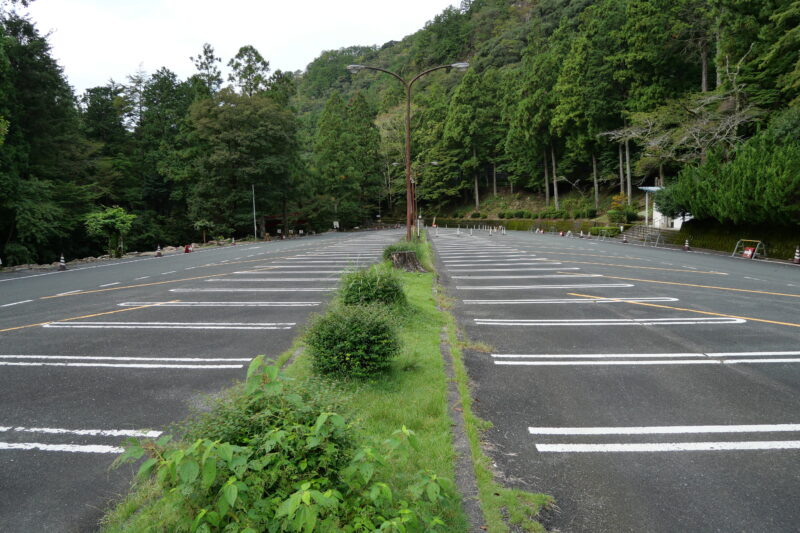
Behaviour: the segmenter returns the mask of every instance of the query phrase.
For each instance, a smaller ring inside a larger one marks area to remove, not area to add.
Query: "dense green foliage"
[[[250,533],[265,531],[307,532],[324,530],[332,532],[434,530],[443,523],[430,511],[446,495],[436,475],[418,471],[403,489],[393,489],[375,473],[390,456],[402,456],[408,445],[417,445],[414,433],[404,428],[377,447],[359,447],[353,423],[331,409],[342,406],[336,388],[321,381],[307,380],[295,382],[281,378],[276,367],[265,365],[261,355],[250,364],[246,386],[217,402],[213,409],[186,424],[188,430],[182,442],[170,443],[167,436],[156,441],[132,441],[119,461],[124,462],[147,457],[138,470],[140,478],[153,479],[158,487],[157,496],[123,523],[114,525],[118,531],[210,532],[235,531]]]
[[[309,325],[305,337],[314,368],[318,373],[363,378],[387,369],[400,349],[399,340],[392,318],[384,308],[378,305],[357,305],[353,306],[340,306],[314,318]]]
[[[392,306],[399,306],[404,304],[406,300],[401,281],[394,270],[383,265],[378,265],[367,269],[350,272],[342,276],[339,291],[339,298],[344,305],[357,305],[380,304]]]
[[[150,250],[161,244],[199,240],[204,233],[238,237],[252,233],[252,194],[254,188],[260,234],[288,228],[325,229],[335,220],[348,228],[405,210],[404,142],[404,89],[397,79],[370,70],[350,75],[345,65],[357,63],[389,69],[408,79],[430,67],[465,60],[472,66],[464,75],[441,69],[416,81],[412,97],[412,171],[420,213],[441,215],[457,204],[479,205],[499,188],[539,193],[557,213],[568,190],[586,200],[585,208],[599,209],[598,195],[617,188],[632,201],[637,186],[682,184],[659,200],[670,211],[691,209],[695,216],[725,221],[786,223],[795,211],[797,185],[781,170],[794,162],[794,146],[758,132],[774,128],[775,117],[800,104],[800,2],[796,0],[745,2],[738,0],[467,0],[438,14],[415,34],[378,46],[323,51],[302,73],[271,72],[268,59],[247,44],[224,64],[207,43],[192,60],[197,72],[183,81],[167,68],[131,74],[123,84],[115,81],[74,96],[44,37],[19,13],[28,2],[0,3],[0,254],[9,262],[54,260],[62,250],[69,257],[98,254],[105,244],[85,232],[85,216],[113,204],[137,216],[126,240],[129,249]],[[706,190],[758,188],[745,209],[735,195],[710,202]]]

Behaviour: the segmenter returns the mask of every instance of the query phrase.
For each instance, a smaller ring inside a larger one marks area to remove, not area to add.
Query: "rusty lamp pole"
[[[348,65],[347,70],[354,74],[364,70],[373,70],[385,73],[391,75],[402,83],[405,89],[405,164],[406,186],[406,240],[411,241],[413,237],[412,227],[415,223],[413,218],[414,214],[413,196],[411,176],[411,126],[410,122],[411,114],[411,93],[413,85],[418,79],[427,74],[437,70],[445,69],[449,70],[454,69],[461,71],[466,70],[470,65],[465,62],[460,62],[439,66],[428,69],[418,74],[408,81],[394,72],[382,68],[357,64]]]

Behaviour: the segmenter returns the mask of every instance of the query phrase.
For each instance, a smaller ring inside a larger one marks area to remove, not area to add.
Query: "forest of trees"
[[[658,200],[665,211],[738,224],[772,223],[797,228],[800,215],[800,0],[464,0],[459,8],[447,8],[414,34],[398,42],[325,51],[302,72],[271,71],[268,60],[248,44],[227,62],[227,78],[211,43],[191,58],[197,72],[184,81],[167,68],[132,74],[75,96],[44,37],[24,14],[24,2],[0,1],[0,256],[6,264],[54,261],[62,251],[69,257],[96,255],[123,239],[110,239],[92,225],[102,218],[125,234],[124,245],[130,250],[201,240],[202,236],[252,236],[252,190],[259,216],[285,227],[327,228],[336,219],[347,228],[404,210],[403,87],[392,77],[368,71],[350,75],[344,67],[353,63],[379,66],[409,77],[428,67],[466,60],[472,65],[466,73],[439,71],[421,79],[414,88],[412,156],[418,195],[428,215],[466,204],[479,208],[483,196],[500,186],[539,194],[558,209],[559,197],[572,190],[596,205],[599,190],[631,194],[640,185],[666,185]]]

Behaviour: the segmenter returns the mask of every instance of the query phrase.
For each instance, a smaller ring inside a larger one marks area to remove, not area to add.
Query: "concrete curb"
[[[448,338],[448,327],[444,326],[440,334],[440,349],[443,359],[445,372],[448,379],[448,412],[452,421],[453,447],[455,454],[454,472],[456,485],[462,496],[462,507],[469,521],[469,531],[475,533],[485,531],[484,526],[485,522],[480,500],[470,443],[466,433],[464,415],[461,407],[462,401],[454,371],[452,355]],[[434,296],[438,293],[437,288],[435,284],[433,290]],[[437,303],[437,310],[446,313]]]

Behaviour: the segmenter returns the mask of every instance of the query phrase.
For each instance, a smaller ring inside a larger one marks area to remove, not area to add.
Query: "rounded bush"
[[[363,378],[387,369],[400,349],[400,342],[391,318],[384,308],[376,306],[342,306],[314,318],[308,328],[305,339],[312,359],[313,367],[318,373]]]
[[[479,218],[481,217],[481,213],[479,212],[473,212],[472,214],[471,212],[470,218]]]
[[[401,280],[393,270],[385,267],[375,267],[370,269],[351,272],[344,275],[341,280],[339,293],[342,302],[346,305],[359,305],[376,303],[388,305],[401,305],[405,303],[406,299]]]

